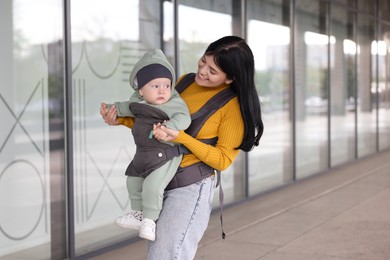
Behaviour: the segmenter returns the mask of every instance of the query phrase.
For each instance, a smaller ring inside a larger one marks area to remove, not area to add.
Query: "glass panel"
[[[135,147],[132,135],[127,127],[110,127],[104,124],[99,114],[99,106],[101,102],[127,101],[133,92],[128,82],[128,78],[134,65],[148,49],[160,48],[161,31],[160,1],[156,0],[145,1],[131,0],[79,0],[71,2],[73,81],[73,114],[74,194],[75,248],[78,256],[127,238],[138,237],[135,231],[119,228],[114,223],[114,218],[131,210],[126,187],[126,179],[124,173],[135,152]]]
[[[374,20],[369,19],[367,16],[360,15],[358,18],[357,39],[357,97],[358,139],[358,157],[366,156],[375,152],[376,150],[376,106],[375,101],[376,75],[375,71],[376,63],[376,55],[373,51],[373,42],[376,47],[375,38],[375,27]]]
[[[198,61],[203,54],[209,44],[221,37],[232,34],[232,1],[210,1],[202,0],[200,1],[180,1],[178,8],[178,38],[179,42],[178,65],[178,77],[184,74],[197,71],[197,67]],[[242,187],[243,174],[242,157],[239,156],[235,163],[222,173],[225,197],[225,203],[227,204],[238,199],[242,199],[244,193]],[[172,22],[170,20],[164,28],[164,40],[169,41],[173,38],[166,32],[170,30]],[[172,10],[172,2],[164,2],[164,10]],[[168,13],[164,17],[168,19],[173,19],[173,16]],[[214,207],[219,205],[218,198],[214,200]],[[202,17],[202,19],[194,19],[194,17]],[[217,197],[218,193],[214,194]]]
[[[163,20],[163,45],[164,43],[163,49],[166,56],[171,63],[174,67],[175,68],[177,68],[176,62],[175,47],[176,44],[174,32],[175,28],[174,13],[174,6],[170,0],[164,0],[163,3]],[[180,75],[178,71],[176,71],[176,77],[179,77]]]
[[[357,0],[357,6],[359,10],[370,14],[373,15],[375,15],[376,11],[376,1],[368,0]]]
[[[355,159],[355,103],[356,97],[355,92],[356,80],[355,82],[356,44],[353,40],[353,27],[354,15],[343,8],[336,6],[332,6],[331,11],[331,34],[335,40],[331,45],[331,80],[330,84],[331,102],[331,165],[334,166]]]
[[[290,27],[288,26],[289,16],[289,5],[283,6],[283,1],[248,1],[248,42],[251,47],[255,57],[256,73],[256,84],[261,101],[265,131],[260,143],[260,147],[248,153],[249,159],[249,188],[250,194],[255,194],[290,181],[292,178],[292,149],[290,103],[289,56],[290,38]]]
[[[389,17],[390,9],[390,1],[386,0],[379,0],[379,6],[378,10],[379,14],[379,18],[380,18],[384,20],[390,21],[390,15]]]
[[[56,160],[52,160],[56,154],[63,154],[62,148],[53,148],[50,142],[63,141],[63,128],[58,129],[53,136],[51,121],[52,113],[56,104],[55,100],[50,99],[50,91],[53,83],[61,86],[62,81],[56,81],[55,77],[49,79],[50,68],[61,68],[61,52],[49,52],[49,46],[60,44],[62,33],[62,1],[40,0],[33,1],[25,0],[7,0],[0,2],[0,79],[0,113],[3,123],[0,128],[0,259],[29,259],[33,257],[37,259],[63,259],[66,255],[52,255],[52,243],[57,244],[51,234],[52,230],[58,230],[62,224],[61,219],[53,217],[52,205],[65,202],[52,199],[56,191],[51,191],[51,181],[55,180],[59,183],[58,173],[63,174],[63,156]],[[54,164],[58,171],[51,171]],[[58,74],[63,75],[60,69]]]
[[[379,149],[382,150],[390,148],[390,26],[388,25],[382,24],[378,46],[378,78],[378,90],[377,88],[379,107],[378,115],[379,129]]]
[[[198,59],[202,56],[205,50],[210,43],[221,37],[232,34],[232,1],[210,1],[203,0],[199,1],[181,1],[178,8],[179,42],[180,51],[179,52],[179,59],[180,61],[178,65],[179,69],[178,75],[179,75],[191,72],[196,72]],[[194,17],[202,17],[202,19],[194,19]]]
[[[356,5],[356,0],[334,0],[331,2],[335,3],[339,3],[349,7],[355,7]]]
[[[297,178],[301,178],[326,169],[328,165],[328,147],[327,143],[328,125],[327,115],[328,111],[327,80],[328,56],[327,52],[329,39],[325,33],[324,16],[327,12],[317,1],[303,0],[297,0],[296,28],[295,41],[296,46],[295,59],[295,72],[296,130],[296,168]],[[334,38],[331,37],[329,41],[334,42]]]

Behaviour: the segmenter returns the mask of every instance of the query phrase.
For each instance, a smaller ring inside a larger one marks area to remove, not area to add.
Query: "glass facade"
[[[135,149],[130,130],[125,127],[106,126],[99,115],[100,102],[126,101],[133,92],[127,81],[132,67],[145,51],[154,48],[162,48],[176,68],[177,75],[196,71],[198,60],[209,43],[225,35],[237,35],[246,39],[254,54],[256,70],[255,80],[262,106],[265,131],[259,147],[248,153],[241,153],[236,161],[222,175],[226,204],[235,203],[303,178],[325,172],[335,166],[351,162],[390,148],[390,26],[388,1],[350,0],[219,0],[215,1],[103,0],[54,1],[50,0],[5,0],[0,2],[0,114],[4,122],[0,127],[0,259],[30,259],[32,254],[38,259],[84,259],[138,239],[136,232],[121,229],[114,224],[114,219],[129,210],[130,206],[126,189],[124,171],[134,155]]]
[[[376,151],[376,123],[377,109],[376,102],[377,100],[375,92],[377,80],[376,67],[377,63],[377,55],[373,53],[374,49],[378,47],[374,37],[376,34],[376,27],[373,19],[363,14],[358,14],[357,21],[357,32],[356,36],[357,52],[356,58],[357,66],[356,102],[357,124],[357,151],[358,157],[366,156]]]
[[[329,111],[328,106],[329,99],[328,92],[328,47],[332,39],[327,33],[327,26],[325,16],[327,13],[327,4],[321,1],[297,0],[295,9],[297,13],[295,27],[294,76],[295,82],[294,86],[295,114],[295,133],[296,143],[295,147],[296,155],[296,174],[297,178],[302,178],[324,170],[328,167],[328,116]]]
[[[62,47],[63,35],[62,31],[64,22],[62,2],[43,0],[36,1],[20,0],[7,0],[0,3],[0,58],[0,77],[2,81],[0,85],[0,115],[3,120],[0,129],[0,257],[11,255],[9,259],[21,258],[28,259],[32,253],[43,259],[49,259],[56,254],[52,246],[62,238],[64,242],[66,237],[58,238],[52,225],[53,221],[59,221],[57,228],[61,228],[65,225],[63,212],[56,211],[63,202],[55,200],[62,197],[61,192],[65,189],[64,176],[65,171],[63,118],[63,92]]]
[[[384,150],[390,148],[390,79],[390,54],[389,50],[390,40],[390,25],[388,24],[381,23],[379,27],[379,32],[377,48],[376,54],[378,59],[376,72],[377,74],[377,84],[375,89],[374,87],[374,94],[376,94],[377,101],[378,105],[378,115],[377,122],[378,134],[379,150]]]
[[[291,73],[290,52],[291,33],[290,14],[290,6],[288,1],[249,1],[247,8],[248,17],[247,26],[247,36],[248,42],[255,56],[256,76],[256,83],[262,107],[263,119],[265,127],[264,134],[261,140],[261,149],[255,149],[247,154],[248,158],[248,186],[249,194],[256,194],[260,191],[266,190],[289,182],[293,179],[292,162],[292,130],[291,109],[292,103],[290,73]]]
[[[100,102],[110,103],[128,100],[133,91],[128,82],[129,77],[132,67],[147,49],[159,47],[160,41],[160,27],[161,21],[160,12],[154,11],[160,9],[160,1],[116,0],[112,1],[102,0],[96,1],[85,0],[70,2],[71,9],[72,93],[71,103],[72,109],[72,118],[73,194],[73,213],[70,217],[74,220],[74,255],[82,255],[127,238],[135,237],[135,231],[118,228],[112,223],[115,217],[127,212],[130,208],[125,182],[124,171],[136,150],[129,130],[124,127],[107,127],[97,113]]]

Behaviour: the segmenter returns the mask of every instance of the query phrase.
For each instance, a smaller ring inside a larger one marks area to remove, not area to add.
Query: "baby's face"
[[[170,99],[171,95],[171,80],[167,78],[156,78],[146,83],[140,90],[139,88],[139,93],[143,98],[146,102],[155,105],[159,105],[165,103]]]

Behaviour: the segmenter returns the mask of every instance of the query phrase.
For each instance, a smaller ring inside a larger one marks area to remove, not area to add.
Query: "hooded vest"
[[[177,149],[171,144],[161,142],[152,136],[151,132],[153,128],[153,124],[161,123],[165,120],[170,120],[167,114],[161,110],[149,105],[140,103],[132,102],[129,106],[135,117],[135,123],[132,132],[135,144],[136,144],[136,151],[133,159],[126,170],[126,175],[130,176],[145,177],[153,171],[163,165],[174,157],[180,155],[179,148]]]

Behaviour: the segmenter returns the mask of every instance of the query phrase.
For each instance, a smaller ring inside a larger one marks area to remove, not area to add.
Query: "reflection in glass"
[[[380,18],[386,21],[390,21],[390,16],[388,15],[390,12],[390,2],[387,0],[378,0],[378,13]]]
[[[178,11],[178,23],[179,29],[178,36],[179,42],[178,65],[179,69],[177,73],[178,77],[184,74],[197,71],[197,65],[199,60],[210,43],[224,36],[232,34],[232,5],[231,1],[224,1],[218,2],[218,5],[214,5],[214,2],[206,1],[196,1],[183,4],[179,4]],[[237,176],[242,176],[242,171],[243,167],[239,157],[234,164],[222,173],[225,198],[225,203],[229,203],[243,197],[242,192],[237,197],[236,190],[242,190],[242,183],[236,180]],[[214,200],[215,207],[219,205],[216,197]],[[200,19],[194,19],[194,17],[203,17]],[[167,8],[172,4],[166,3]],[[168,39],[170,34],[164,35]],[[218,194],[216,191],[215,195],[217,198]],[[167,29],[170,29],[168,25]]]
[[[290,30],[288,26],[281,25],[282,21],[278,24],[255,20],[262,17],[253,16],[248,23],[248,42],[254,54],[256,71],[255,80],[262,108],[265,131],[260,142],[260,146],[249,153],[249,190],[250,194],[255,194],[285,183],[292,179],[291,155],[291,141],[290,93],[289,70],[289,56]],[[275,6],[277,12],[282,12],[282,6]]]
[[[376,88],[376,55],[372,53],[372,45],[375,34],[375,30],[374,21],[363,15],[359,15],[357,25],[357,72],[357,123],[358,157],[362,157],[374,153],[376,150],[376,93],[372,90]]]
[[[135,147],[132,136],[128,128],[122,126],[118,127],[110,127],[103,122],[99,114],[99,107],[101,102],[111,103],[128,100],[133,91],[128,82],[128,78],[134,65],[148,49],[160,48],[160,1],[116,0],[83,0],[71,2],[72,41],[73,133],[73,156],[75,243],[76,255],[81,255],[125,239],[137,237],[137,232],[120,228],[113,223],[115,218],[128,212],[130,208],[126,186],[125,169],[130,162],[135,151]]]
[[[369,14],[374,15],[376,11],[376,1],[368,0],[357,0],[357,8],[364,12]]]
[[[259,147],[246,154],[242,153],[233,165],[223,173],[226,205],[292,181],[294,169],[298,179],[324,171],[329,166],[333,167],[390,147],[390,21],[388,0],[341,0],[329,1],[297,0],[242,1],[247,9],[242,13],[236,7],[241,5],[241,1],[163,1],[163,11],[159,0],[70,0],[72,44],[68,50],[72,53],[72,81],[65,84],[63,29],[65,20],[63,6],[70,1],[52,0],[0,0],[0,115],[4,123],[0,128],[0,259],[63,259],[71,248],[75,248],[76,257],[138,237],[136,232],[119,228],[113,223],[116,217],[128,211],[130,207],[125,182],[124,172],[134,153],[134,144],[129,130],[124,127],[111,127],[104,124],[99,115],[99,104],[103,101],[110,103],[128,99],[133,91],[127,82],[134,63],[150,48],[163,48],[169,58],[179,60],[177,75],[197,70],[197,62],[209,43],[223,36],[237,33],[246,38],[254,53],[256,69],[256,84],[262,105],[265,131]],[[67,219],[66,196],[72,197],[74,215]],[[65,124],[73,124],[72,140],[66,140],[64,129]],[[65,113],[67,101],[71,102],[72,122],[66,122]],[[67,180],[73,176],[73,194],[65,194]],[[74,157],[70,159],[65,157],[64,142]],[[64,87],[71,89],[73,96],[65,98]],[[290,40],[290,19],[296,23]],[[68,223],[74,223],[74,230],[67,234]],[[246,188],[246,168],[249,175],[248,195]],[[178,5],[178,14],[174,13],[173,3]],[[174,34],[174,27],[178,25],[178,35]],[[290,10],[290,3],[295,3],[294,10]],[[294,124],[296,136],[292,136]],[[216,207],[219,199],[214,199]]]
[[[62,38],[62,2],[43,0],[34,1],[22,0],[0,2],[0,25],[1,29],[0,44],[0,114],[3,123],[0,128],[0,258],[9,259],[30,259],[33,254],[36,259],[51,259],[51,245],[56,243],[50,233],[62,225],[58,218],[53,218],[53,204],[61,202],[55,200],[51,186],[52,181],[56,180],[59,186],[58,172],[63,173],[63,158],[53,160],[53,154],[61,154],[60,149],[53,149],[49,142],[59,140],[62,134],[61,129],[55,132],[58,139],[53,141],[50,120],[52,107],[55,103],[50,98],[49,90],[52,86],[51,75],[53,68],[59,67],[61,52],[49,52],[51,45],[59,45]],[[51,172],[51,165],[55,165],[59,171]]]
[[[180,4],[178,8],[179,44],[180,49],[179,54],[179,70],[176,75],[181,75],[185,73],[194,72],[197,70],[197,64],[198,60],[203,54],[209,44],[223,36],[230,35],[232,32],[231,1],[225,1],[218,3],[218,7],[213,6],[213,2],[205,1],[196,1],[191,3],[191,5],[187,5]],[[201,17],[201,19],[194,19],[194,17]]]
[[[162,5],[163,9],[162,11],[163,15],[163,27],[162,32],[163,46],[163,50],[168,60],[169,60],[175,69],[177,67],[176,63],[175,46],[176,44],[174,32],[175,28],[174,15],[174,5],[168,0],[164,0]],[[176,71],[176,76],[178,77],[179,76],[178,71]]]
[[[355,82],[356,75],[355,71],[357,47],[355,42],[351,40],[353,37],[351,30],[354,16],[345,9],[333,5],[331,11],[331,34],[335,39],[331,49],[330,62],[331,65],[330,70],[331,79],[330,80],[331,105],[330,118],[331,131],[330,135],[331,141],[331,166],[335,166],[354,159],[355,157],[355,125],[356,81]]]
[[[319,2],[307,1],[303,0],[298,2],[297,8],[299,8],[296,19],[296,28],[295,41],[296,45],[295,56],[295,81],[296,141],[296,172],[297,178],[301,178],[322,171],[328,167],[328,122],[327,118],[328,110],[328,84],[327,80],[328,66],[328,43],[332,44],[335,38],[330,38],[322,32],[324,25],[324,20],[321,16],[327,11],[321,9]]]
[[[378,85],[376,91],[378,98],[378,107],[379,141],[379,150],[382,150],[390,148],[390,26],[386,24],[382,24],[380,28],[381,28],[378,47]]]

